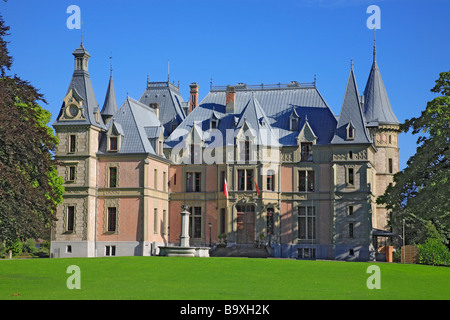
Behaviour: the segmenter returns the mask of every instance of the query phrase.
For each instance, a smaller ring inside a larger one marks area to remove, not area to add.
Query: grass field
[[[351,262],[232,258],[184,258],[152,257],[115,257],[111,258],[30,259],[24,260],[0,260],[0,299],[22,300],[27,299],[117,299],[208,300],[281,300],[320,299],[403,299],[450,299],[450,268],[428,266],[379,263],[380,273],[381,289],[368,289],[366,283],[371,274],[366,272],[371,263],[361,263]],[[69,265],[77,265],[80,269],[80,277],[81,289],[68,289],[65,282],[72,274],[66,272]]]

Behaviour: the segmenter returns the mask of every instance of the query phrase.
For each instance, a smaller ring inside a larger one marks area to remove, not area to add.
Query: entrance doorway
[[[236,205],[237,215],[237,240],[236,238],[238,244],[250,244],[254,243],[255,237],[255,205]]]

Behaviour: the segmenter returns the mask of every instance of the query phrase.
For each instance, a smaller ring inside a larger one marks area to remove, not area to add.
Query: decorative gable
[[[310,126],[307,117],[306,120],[298,136],[297,135],[298,144],[300,144],[306,142],[310,142],[314,144],[316,144],[316,142],[318,138]]]
[[[84,99],[80,96],[74,88],[71,88],[63,100],[63,105],[61,115],[58,120],[71,120],[69,121],[78,120],[85,120],[86,118],[84,109],[83,104]]]

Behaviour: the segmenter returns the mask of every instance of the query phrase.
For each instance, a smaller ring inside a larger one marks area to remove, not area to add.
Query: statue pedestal
[[[160,250],[159,255],[162,256],[175,257],[173,256],[182,257],[209,257],[209,247],[191,247],[189,243],[190,242],[189,231],[189,217],[190,213],[187,206],[183,206],[181,214],[181,225],[180,246],[167,246],[159,247]]]

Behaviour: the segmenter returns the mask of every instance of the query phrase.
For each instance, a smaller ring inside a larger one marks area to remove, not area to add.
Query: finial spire
[[[170,59],[168,59],[168,84],[170,81]]]
[[[373,60],[375,63],[376,59],[376,27],[374,27],[374,39],[373,54]]]
[[[81,44],[83,44],[83,21],[81,21],[80,29],[81,33],[80,31],[81,37]]]
[[[112,51],[111,54],[109,58],[110,60],[110,75],[112,76],[113,69],[112,64]]]

